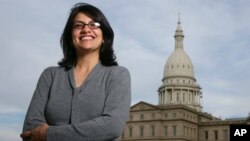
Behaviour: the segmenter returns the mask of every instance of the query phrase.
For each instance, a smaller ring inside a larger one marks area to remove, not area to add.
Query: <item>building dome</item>
[[[194,74],[194,70],[192,62],[190,58],[185,51],[183,47],[183,41],[184,37],[182,27],[181,29],[181,25],[180,18],[175,32],[174,38],[175,36],[175,48],[173,52],[168,59],[165,65],[164,71],[164,75],[162,81],[162,85],[158,88],[159,104],[162,105],[183,104],[198,111],[202,111],[202,107],[200,103],[201,95],[202,95],[201,88],[196,82],[196,80]]]
[[[184,77],[189,77],[194,78],[194,72],[193,65],[191,60],[184,50],[183,48],[176,48],[175,50],[168,59],[165,65],[164,72],[164,78],[169,77],[179,77],[177,76]]]
[[[179,19],[175,34],[175,49],[174,51],[168,59],[165,65],[164,72],[164,77],[162,78],[177,77],[187,77],[193,79],[195,79],[194,75],[194,71],[192,62],[190,58],[186,53],[184,50],[183,45],[183,37],[184,39],[183,31],[181,27],[181,24],[180,19]]]

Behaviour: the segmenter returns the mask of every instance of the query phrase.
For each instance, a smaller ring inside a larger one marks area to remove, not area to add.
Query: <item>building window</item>
[[[214,134],[215,140],[218,140],[218,131],[216,130],[214,130]]]
[[[168,127],[166,126],[164,126],[164,135],[167,136],[168,134]]]
[[[179,102],[179,93],[177,93],[177,102]]]
[[[124,133],[123,131],[121,138],[124,139]]]
[[[224,137],[225,141],[228,141],[228,130],[224,129],[226,130],[223,130],[224,134]]]
[[[162,96],[162,103],[165,103],[165,91],[163,89]]]
[[[143,137],[144,135],[144,127],[142,125],[140,128],[140,136]]]
[[[176,126],[173,126],[173,136],[176,136],[177,132],[176,134],[177,130],[176,132]]]
[[[186,126],[183,126],[183,136],[185,136],[186,132],[185,134],[186,130],[185,132],[186,129]]]
[[[152,113],[152,119],[155,119],[155,113]]]
[[[194,129],[194,138],[196,138],[196,129]]]
[[[173,118],[176,118],[176,113],[173,113]]]
[[[142,120],[144,119],[144,115],[142,113],[140,116],[141,121]]]
[[[165,114],[165,118],[167,119],[168,118],[168,114],[166,112]]]
[[[204,131],[205,136],[205,140],[208,140],[208,131]]]
[[[133,133],[133,128],[131,127],[129,127],[129,137],[130,137],[134,136],[132,135]]]
[[[130,119],[132,122],[133,118],[133,115],[130,115]]]
[[[190,135],[189,135],[192,139],[193,135],[192,137],[193,133],[193,128],[190,128]]]
[[[155,136],[155,126],[153,124],[151,127],[151,135],[154,136]]]

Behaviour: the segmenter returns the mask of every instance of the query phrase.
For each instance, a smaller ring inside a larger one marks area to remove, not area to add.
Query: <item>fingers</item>
[[[24,139],[31,139],[31,141],[45,141],[46,139],[46,133],[48,126],[49,128],[48,124],[44,123],[45,124],[42,124],[39,126],[29,131],[26,131],[20,134],[20,137]]]
[[[27,131],[20,134],[21,139],[22,138],[26,139],[31,137],[31,131]]]
[[[47,123],[43,123],[39,126],[43,126],[48,127],[48,124]]]

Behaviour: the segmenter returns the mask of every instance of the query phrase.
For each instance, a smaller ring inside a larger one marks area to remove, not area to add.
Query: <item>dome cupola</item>
[[[181,27],[181,23],[179,18],[177,28],[175,34],[175,49],[168,59],[165,65],[164,72],[164,79],[168,77],[173,77],[177,76],[184,77],[189,77],[194,79],[194,71],[192,62],[190,58],[186,53],[184,50],[183,45],[183,37],[184,39],[183,31]]]
[[[183,41],[184,37],[183,32],[181,25],[180,18],[179,18],[177,26],[174,37],[175,39],[175,48],[173,52],[168,59],[165,65],[163,77],[162,81],[163,83],[158,90],[159,102],[160,106],[161,105],[182,104],[198,111],[202,111],[202,107],[200,101],[202,95],[201,88],[196,82],[193,65],[191,60],[190,58],[184,50],[183,45]]]

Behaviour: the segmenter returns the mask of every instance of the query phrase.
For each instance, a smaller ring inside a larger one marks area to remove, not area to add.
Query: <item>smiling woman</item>
[[[46,68],[41,75],[26,115],[24,123],[22,137],[24,141],[82,141],[86,140],[111,141],[115,141],[121,134],[127,120],[130,106],[131,97],[130,74],[127,69],[117,64],[115,55],[112,47],[114,35],[113,31],[103,13],[97,8],[91,5],[85,3],[81,3],[75,5],[72,9],[61,38],[61,45],[63,49],[64,58],[59,63],[60,66]]]
[[[80,5],[77,6],[71,10],[71,13],[67,22],[61,38],[61,45],[63,49],[64,55],[64,57],[60,63],[59,61],[59,65],[64,67],[67,69],[72,67],[76,62],[77,55],[74,44],[74,37],[78,37],[78,39],[85,36],[95,37],[98,32],[101,32],[99,37],[100,49],[99,54],[99,58],[102,64],[106,66],[116,66],[117,64],[113,49],[113,44],[114,34],[112,29],[108,21],[104,15],[100,10],[95,7],[89,6],[90,7],[84,6],[79,6]],[[93,24],[98,25],[100,26],[89,26]],[[99,27],[97,28],[90,28],[92,27]],[[84,25],[89,25],[87,26]]]
[[[99,55],[99,52],[101,45],[104,41],[103,40],[102,30],[97,26],[95,25],[100,25],[100,23],[93,21],[93,19],[83,13],[79,13],[75,16],[74,21],[72,33],[73,46],[74,46],[76,50],[77,56],[81,56],[83,54],[89,53],[91,50],[91,52],[95,52],[95,56],[96,54],[98,59]]]

